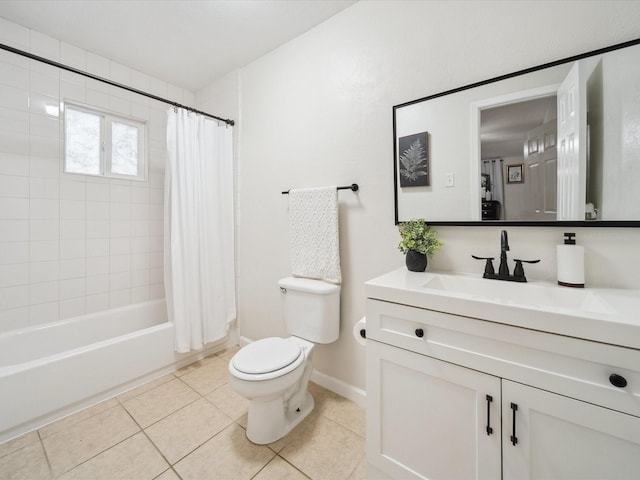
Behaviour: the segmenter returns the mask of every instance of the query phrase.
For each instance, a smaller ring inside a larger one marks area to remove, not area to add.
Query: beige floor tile
[[[226,360],[215,357],[201,367],[186,374],[179,378],[186,383],[202,395],[206,395],[228,382],[229,373]]]
[[[0,445],[0,457],[7,455],[23,448],[26,446],[40,441],[39,437],[37,432],[30,432],[21,436],[5,442]]]
[[[36,443],[32,443],[20,449],[0,458],[0,480],[41,480],[53,478],[50,472],[44,452],[39,441]]]
[[[138,432],[139,428],[127,413],[121,405],[117,406],[81,421],[68,428],[43,439],[43,443],[54,475],[58,475],[78,465]]]
[[[366,458],[364,455],[354,470],[349,476],[349,480],[366,480],[367,476],[367,467]]]
[[[228,361],[240,350],[240,346],[238,345],[233,345],[220,352],[219,351],[216,355]]]
[[[152,480],[166,470],[169,466],[145,435],[141,432],[98,455],[61,476],[58,480],[127,480],[131,479],[140,480]]]
[[[309,390],[315,399],[315,408],[316,412],[329,418],[339,424],[351,430],[361,436],[365,438],[366,428],[366,420],[365,409],[359,405],[316,384],[309,382]]]
[[[119,404],[116,399],[110,399],[75,413],[43,427],[38,430],[41,437],[45,438],[53,434],[65,429],[90,417],[107,410]]]
[[[155,480],[181,480],[179,476],[171,469],[167,469],[164,473],[157,477],[156,478]]]
[[[139,395],[155,388],[176,378],[173,374],[168,374],[163,376],[142,385],[117,396],[117,399],[122,403],[123,403]]]
[[[206,396],[205,398],[231,418],[235,421],[247,413],[249,401],[245,398],[235,392],[227,382]]]
[[[162,384],[123,403],[124,406],[140,425],[145,428],[194,401],[200,397],[195,391],[183,383],[180,379],[175,378],[172,380]]]
[[[231,419],[221,411],[206,400],[201,398],[156,423],[145,430],[148,436],[163,454],[168,461],[173,464],[211,438],[232,423]]]
[[[276,457],[269,462],[254,478],[254,480],[305,480],[309,478],[297,469],[277,455]]]
[[[313,479],[326,479],[339,480],[348,478],[364,455],[365,444],[363,438],[346,428],[321,415],[317,415],[302,429],[298,431],[288,444],[279,452],[281,456]]]
[[[191,372],[210,363],[213,360],[218,358],[216,354],[213,354],[201,359],[193,362],[177,370],[173,373],[176,377],[180,377],[187,373]]]
[[[240,480],[251,479],[266,464],[274,457],[275,453],[266,447],[253,444],[247,440],[244,430],[235,424],[228,427],[173,467],[183,480],[199,480],[214,477],[220,480]]]

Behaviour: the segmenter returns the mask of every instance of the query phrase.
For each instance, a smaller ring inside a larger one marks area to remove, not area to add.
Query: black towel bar
[[[354,192],[358,191],[360,189],[359,188],[358,184],[354,183],[353,184],[346,186],[339,186],[338,185],[337,190],[346,190],[348,189],[353,191]],[[282,195],[289,194],[289,191],[284,191],[280,193],[284,194]]]

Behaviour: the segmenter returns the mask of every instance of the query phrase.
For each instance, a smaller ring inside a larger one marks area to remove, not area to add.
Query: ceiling
[[[142,72],[195,92],[232,71],[247,64],[317,25],[356,2],[355,0],[62,0],[0,0],[0,17],[131,67]]]

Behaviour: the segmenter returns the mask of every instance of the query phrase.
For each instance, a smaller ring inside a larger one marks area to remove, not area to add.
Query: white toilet
[[[240,349],[229,362],[230,384],[235,391],[249,400],[247,431],[247,437],[255,444],[267,444],[282,438],[313,410],[314,402],[306,388],[312,371],[312,355],[315,343],[331,343],[338,339],[340,316],[340,286],[311,279],[288,277],[278,281],[281,290],[282,310],[287,330],[292,336],[288,338],[271,337],[253,342]]]

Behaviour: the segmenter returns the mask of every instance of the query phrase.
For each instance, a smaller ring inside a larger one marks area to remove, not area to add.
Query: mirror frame
[[[528,68],[448,90],[393,106],[392,110],[393,118],[393,171],[395,224],[399,225],[398,196],[398,164],[397,160],[398,156],[396,136],[396,110],[404,107],[500,81],[575,61],[640,44],[640,38],[628,41],[569,57]],[[527,221],[505,220],[472,220],[468,221],[428,221],[428,225],[455,226],[528,226],[566,227],[640,227],[640,220],[601,220],[589,221],[585,220],[577,221]]]

